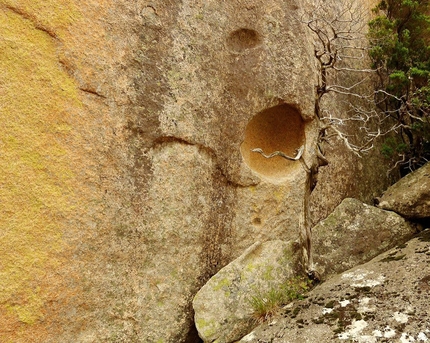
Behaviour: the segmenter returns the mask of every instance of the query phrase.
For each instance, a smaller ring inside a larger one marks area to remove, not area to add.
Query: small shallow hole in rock
[[[301,165],[299,161],[295,161],[289,160],[280,156],[275,156],[271,158],[265,158],[262,154],[251,151],[257,148],[262,150],[266,156],[278,151],[292,157],[295,157],[299,148],[305,144],[305,137],[304,122],[298,110],[292,106],[287,104],[281,104],[262,111],[253,117],[248,124],[245,131],[245,138],[240,148],[243,159],[249,168],[267,180],[274,182],[282,181],[291,176],[294,171],[301,170]]]
[[[261,43],[261,38],[257,31],[250,29],[246,28],[242,28],[232,32],[227,39],[227,44],[229,48],[237,52],[239,52],[256,47]]]
[[[261,225],[262,221],[261,222],[261,218],[257,217],[253,219],[252,223],[255,225]]]

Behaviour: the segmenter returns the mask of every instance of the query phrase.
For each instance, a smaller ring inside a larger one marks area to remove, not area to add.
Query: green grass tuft
[[[253,309],[252,316],[257,323],[261,323],[267,321],[275,315],[281,307],[296,299],[303,299],[306,292],[310,289],[311,285],[310,281],[301,277],[296,277],[290,279],[277,288],[272,288],[266,292],[262,292],[258,291],[248,299],[249,302]]]

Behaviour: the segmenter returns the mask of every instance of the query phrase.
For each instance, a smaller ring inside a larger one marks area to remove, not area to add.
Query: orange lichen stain
[[[74,81],[62,70],[58,61],[56,39],[39,27],[31,17],[43,18],[46,13],[51,30],[56,25],[66,25],[71,16],[61,13],[68,10],[67,1],[0,1],[0,98],[0,121],[2,125],[0,132],[0,334],[0,342],[43,342],[46,334],[43,324],[46,319],[46,307],[49,302],[56,302],[57,292],[54,288],[63,282],[55,279],[56,272],[64,262],[65,244],[63,240],[65,218],[80,204],[74,192],[75,177],[70,165],[70,156],[66,142],[72,140],[72,129],[68,119],[72,110],[81,107]],[[34,12],[27,17],[23,13],[30,10]]]

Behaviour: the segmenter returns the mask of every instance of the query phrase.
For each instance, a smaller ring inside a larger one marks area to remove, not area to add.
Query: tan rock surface
[[[373,206],[367,205],[356,199],[347,198],[325,219],[316,225],[312,230],[312,246],[314,267],[324,280],[335,274],[338,274],[357,265],[364,263],[395,246],[399,245],[410,239],[416,231],[414,227],[403,218],[395,213],[379,209]]]
[[[378,207],[387,210],[393,211],[407,218],[417,219],[430,218],[430,163],[428,163],[412,173],[409,174],[404,177],[395,184],[388,188],[379,201]]]
[[[0,60],[0,118],[4,128],[0,133],[1,254],[0,303],[0,341],[27,342],[178,342],[195,339],[194,333],[187,333],[192,320],[191,297],[210,276],[240,254],[256,240],[298,240],[307,176],[298,163],[280,160],[266,161],[250,155],[248,148],[257,142],[267,149],[283,148],[291,155],[302,141],[306,148],[304,157],[308,164],[312,160],[316,126],[313,121],[315,73],[312,43],[306,31],[292,19],[305,3],[272,1],[217,2],[74,0],[0,0],[1,55]],[[323,195],[339,189],[338,179],[326,176]],[[258,118],[247,132],[247,124],[259,113],[268,114],[272,124],[266,128]],[[343,178],[351,184],[356,176],[345,171]],[[278,114],[292,125],[279,126]],[[338,169],[334,166],[329,175],[336,175]]]

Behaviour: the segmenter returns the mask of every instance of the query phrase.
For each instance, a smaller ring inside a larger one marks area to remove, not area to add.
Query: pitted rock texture
[[[417,219],[430,218],[430,163],[427,164],[415,171],[407,175],[386,190],[379,202],[378,207],[398,213],[404,217]]]
[[[295,301],[286,306],[281,314],[268,323],[261,325],[239,341],[241,343],[295,343],[364,342],[368,343],[385,342],[427,342],[430,338],[430,265],[430,230],[426,230],[408,242],[378,256],[368,263],[358,266],[343,273],[318,286],[308,294],[308,298],[302,301]]]
[[[177,343],[193,340],[191,300],[195,292],[213,275],[257,240],[297,240],[304,215],[303,206],[306,190],[306,172],[291,162],[292,173],[262,177],[269,168],[263,165],[263,173],[248,167],[240,151],[248,124],[259,114],[278,106],[294,109],[298,125],[285,126],[287,133],[300,134],[291,141],[305,144],[304,160],[308,163],[313,159],[317,128],[314,120],[314,103],[316,75],[312,38],[296,19],[309,1],[220,1],[32,0],[0,0],[0,101],[0,117],[4,129],[0,131],[0,225],[2,229],[0,293],[0,341],[21,343],[92,342],[117,342]],[[361,166],[350,162],[349,153],[342,149],[325,175],[318,191],[316,212],[330,211],[345,194],[367,198],[382,188],[385,170],[371,176],[355,173]],[[380,165],[371,158],[362,162],[363,172],[369,166]],[[294,151],[297,147],[289,143],[281,146]],[[264,131],[261,139],[270,138],[271,131]],[[268,147],[278,147],[278,136]]]
[[[321,277],[326,278],[368,261],[383,252],[410,239],[416,231],[415,227],[409,223],[402,217],[390,211],[384,211],[373,206],[367,205],[356,199],[346,198],[331,214],[312,229],[312,251],[314,258],[314,267]]]
[[[203,4],[199,1],[188,1],[182,4],[177,13],[177,20],[170,34],[174,38],[170,51],[169,59],[164,67],[170,94],[166,99],[162,110],[159,114],[160,128],[163,136],[172,136],[210,148],[215,152],[225,173],[231,181],[245,185],[249,185],[256,182],[255,175],[245,166],[240,153],[240,145],[244,139],[245,128],[250,120],[259,113],[278,105],[286,104],[294,108],[307,121],[314,119],[313,81],[316,77],[311,45],[302,42],[310,42],[309,34],[296,18],[300,16],[300,11],[303,5],[295,1],[285,3],[274,0],[268,1],[247,1],[242,3],[209,1]],[[308,143],[312,142],[314,133],[308,131]]]

